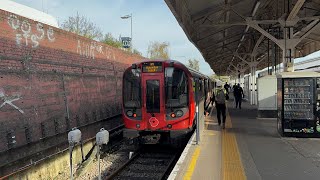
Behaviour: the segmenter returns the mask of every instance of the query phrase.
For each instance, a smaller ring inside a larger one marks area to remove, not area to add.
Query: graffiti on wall
[[[2,91],[4,90],[0,88],[0,100],[1,98],[3,102],[0,106],[0,109],[6,105],[8,105],[14,108],[20,112],[20,113],[24,114],[24,111],[20,108],[14,104],[13,103],[13,102],[18,100],[21,99],[20,95],[10,96],[5,95],[4,91]]]
[[[96,42],[86,43],[87,42],[82,42],[79,40],[78,39],[77,48],[77,53],[87,58],[95,59],[95,52],[96,46]]]
[[[82,40],[78,40],[77,45],[77,53],[82,56],[88,58],[95,59],[95,55],[96,53],[101,54],[107,58],[111,60],[115,60],[115,56],[112,50],[110,50],[106,45],[105,47],[101,45],[94,41],[90,42],[91,43],[80,41]]]
[[[19,47],[20,46],[25,43],[25,46],[30,46],[33,48],[35,48],[39,46],[41,41],[47,38],[49,42],[55,42],[54,31],[52,27],[49,27],[46,31],[43,25],[44,24],[42,24],[38,22],[34,31],[32,31],[32,26],[27,19],[22,21],[12,14],[8,17],[8,21],[7,21],[9,25],[16,33],[15,40],[16,38],[16,43]]]

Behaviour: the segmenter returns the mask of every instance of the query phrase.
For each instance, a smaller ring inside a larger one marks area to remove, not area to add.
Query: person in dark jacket
[[[226,91],[226,90],[222,87],[223,83],[219,81],[217,83],[217,87],[214,94],[213,99],[214,100],[217,112],[217,118],[219,126],[221,125],[221,114],[222,116],[222,126],[223,130],[225,128],[226,114],[226,100],[230,99]]]
[[[230,85],[226,82],[224,86],[225,89],[228,94],[229,94],[229,91]]]
[[[235,83],[232,88],[233,92],[234,93],[237,86]]]
[[[238,105],[241,110],[241,105],[242,99],[244,96],[243,90],[239,83],[238,84],[235,88],[234,90],[234,94],[236,103],[236,108],[238,108]]]

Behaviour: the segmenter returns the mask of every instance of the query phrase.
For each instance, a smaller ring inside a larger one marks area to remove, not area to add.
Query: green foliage
[[[122,42],[113,37],[111,33],[106,33],[108,34],[105,34],[103,38],[99,41],[101,42],[108,45],[118,48],[121,48],[122,46]]]
[[[199,71],[200,69],[199,65],[199,61],[196,59],[189,59],[188,62],[187,66],[196,70]]]
[[[149,46],[148,47],[148,57],[151,59],[169,59],[169,43],[167,42],[159,42],[153,41],[155,42],[150,42]]]

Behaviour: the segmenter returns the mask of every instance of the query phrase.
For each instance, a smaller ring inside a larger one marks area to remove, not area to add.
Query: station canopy
[[[177,20],[189,39],[199,50],[202,54],[204,58],[215,72],[220,75],[236,75],[239,69],[247,73],[250,72],[250,62],[257,61],[257,69],[261,69],[271,65],[271,62],[278,57],[277,65],[282,62],[283,53],[289,48],[290,52],[292,58],[302,57],[307,55],[320,49],[320,27],[319,23],[320,13],[320,0],[221,0],[165,0],[169,8]],[[293,41],[286,41],[289,39]]]

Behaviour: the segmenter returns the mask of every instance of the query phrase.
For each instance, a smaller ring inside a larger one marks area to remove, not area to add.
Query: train
[[[196,106],[199,110],[199,115],[205,114],[208,107],[213,96],[216,83],[207,76],[191,68],[187,67],[178,61],[172,60],[150,60],[137,63],[126,69],[123,75],[123,87],[122,116],[125,127],[123,134],[125,138],[136,139],[138,143],[146,144],[150,143],[173,144],[180,142],[196,128]]]

